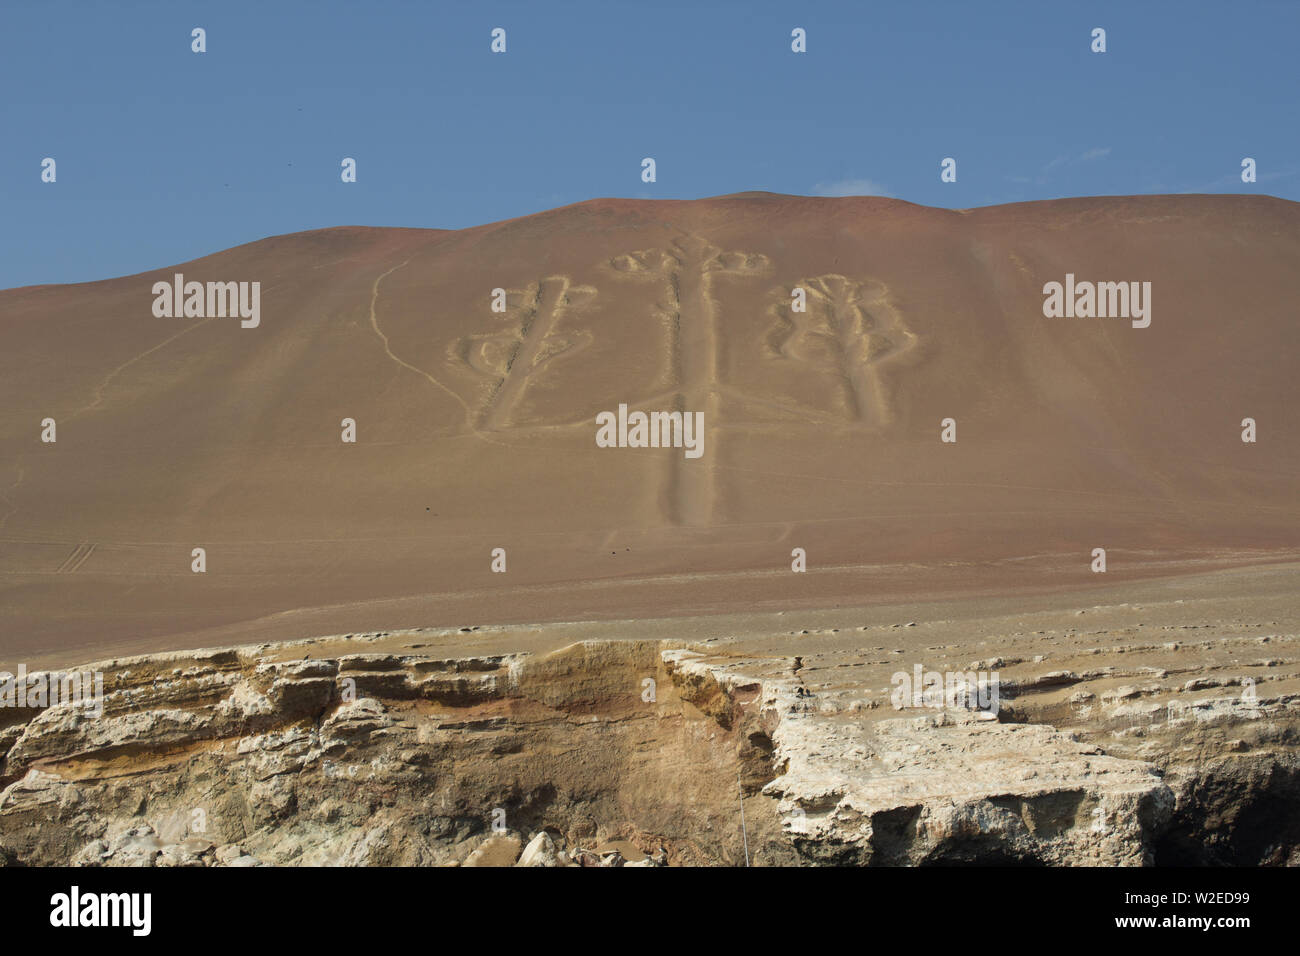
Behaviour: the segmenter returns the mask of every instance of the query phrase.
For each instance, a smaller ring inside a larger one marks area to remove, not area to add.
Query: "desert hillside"
[[[1110,197],[949,211],[878,198],[823,199],[750,194],[699,201],[598,200],[462,231],[342,228],[269,238],[191,262],[109,281],[0,291],[0,665],[390,628],[635,617],[853,604],[1092,585],[1091,550],[1106,548],[1108,581],[1294,557],[1300,524],[1300,437],[1295,303],[1300,300],[1300,206],[1280,199],[1231,196]],[[261,282],[259,324],[245,328],[238,317],[158,317],[153,286],[179,273],[189,282]],[[1045,317],[1043,286],[1072,276],[1080,282],[1149,282],[1149,327],[1118,317]],[[597,415],[627,410],[703,413],[701,455],[678,448],[599,447]],[[793,548],[806,549],[808,573],[791,572]],[[1255,419],[1258,441],[1242,442],[1242,419]],[[206,549],[206,572],[190,570],[195,547]],[[955,419],[956,442],[941,442],[942,420]],[[45,418],[55,419],[57,442],[41,441]],[[341,441],[343,419],[355,420],[356,442]],[[492,572],[495,548],[505,549],[507,572]],[[794,288],[804,289],[806,312],[792,309]]]

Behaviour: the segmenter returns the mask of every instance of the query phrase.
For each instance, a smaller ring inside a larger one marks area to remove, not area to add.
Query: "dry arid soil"
[[[951,211],[877,198],[816,199],[756,193],[694,201],[597,200],[464,231],[344,228],[280,236],[134,277],[0,291],[0,670],[87,667],[104,673],[105,714],[91,719],[62,707],[0,709],[0,861],[106,863],[568,863],[1297,863],[1300,434],[1294,303],[1300,300],[1300,206],[1280,199],[1233,196],[1102,197]],[[152,286],[178,273],[193,281],[261,281],[261,320],[154,317]],[[1151,322],[1043,316],[1043,285],[1078,280],[1151,282]],[[704,449],[597,447],[596,415],[619,408],[703,412]],[[998,672],[997,714],[892,700],[896,674]],[[340,441],[343,419],[356,421],[356,443]],[[807,312],[791,310],[793,288],[806,290]],[[206,572],[191,571],[193,548],[206,550]],[[57,442],[41,441],[44,418],[57,422]]]

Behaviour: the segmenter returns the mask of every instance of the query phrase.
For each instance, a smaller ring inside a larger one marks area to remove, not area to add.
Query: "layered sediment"
[[[103,713],[96,718],[73,704],[0,711],[0,861],[29,865],[721,865],[1017,863],[1058,865],[1283,864],[1300,862],[1297,736],[1300,684],[1295,635],[1245,623],[1202,635],[1187,626],[1029,634],[981,644],[989,656],[970,660],[970,646],[928,646],[930,667],[1000,674],[997,712],[897,701],[894,684],[905,654],[864,627],[841,649],[834,634],[806,634],[801,655],[772,654],[742,640],[582,640],[552,651],[440,657],[413,632],[130,657],[88,666],[104,675]]]

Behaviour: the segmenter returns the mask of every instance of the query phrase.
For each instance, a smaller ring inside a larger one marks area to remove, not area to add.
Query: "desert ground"
[[[42,662],[398,628],[696,616],[1062,592],[1099,584],[1090,553],[1107,549],[1106,584],[1296,558],[1300,481],[1293,304],[1300,292],[1300,211],[1286,200],[1240,196],[1098,197],[949,212],[880,198],[821,199],[749,193],[699,202],[598,200],[462,231],[343,228],[276,237],[133,277],[0,293],[0,662]],[[1070,273],[1081,279],[1152,282],[1152,324],[1139,330],[1122,319],[1045,318],[1042,287]],[[696,460],[673,448],[597,448],[595,416],[625,403],[633,409],[703,411],[706,447]],[[261,324],[244,329],[237,318],[156,318],[151,286],[178,273],[197,281],[261,281]],[[506,549],[507,573],[492,573],[492,549]],[[791,572],[793,548],[807,552],[807,573]],[[356,420],[356,443],[340,441],[342,419]],[[206,573],[191,572],[193,548],[206,549]],[[807,312],[791,311],[794,287],[806,289]],[[1245,417],[1257,422],[1258,442],[1240,440]],[[57,421],[57,442],[41,442],[44,418]],[[506,289],[506,311],[490,311],[494,288]],[[946,418],[956,421],[956,443],[939,440]]]
[[[1279,199],[1233,196],[1104,197],[949,211],[878,198],[817,199],[756,193],[693,201],[598,200],[458,232],[347,227],[276,237],[133,277],[0,291],[0,670],[89,667],[106,676],[105,720],[83,722],[55,707],[11,710],[0,725],[0,862],[459,864],[537,859],[574,863],[1300,863],[1295,719],[1300,712],[1300,434],[1294,303],[1300,299],[1300,206]],[[245,329],[237,317],[155,317],[151,287],[179,273],[194,281],[261,281],[261,323]],[[1066,279],[1151,282],[1150,322],[1044,316],[1044,284]],[[619,409],[703,412],[705,451],[598,446],[596,416]],[[892,683],[915,669],[999,673],[999,713],[892,700]],[[182,823],[199,803],[211,828],[195,833]],[[492,811],[505,808],[509,831],[488,834]]]
[[[1076,594],[952,600],[815,611],[756,612],[618,622],[418,629],[108,659],[87,665],[104,676],[104,714],[89,721],[63,707],[10,709],[0,733],[0,864],[119,866],[391,865],[534,866],[1043,864],[1047,865],[1300,865],[1300,763],[1294,747],[1300,708],[1300,564],[1281,564],[1091,588]],[[897,697],[899,681],[918,670],[993,677],[999,690],[992,708]]]

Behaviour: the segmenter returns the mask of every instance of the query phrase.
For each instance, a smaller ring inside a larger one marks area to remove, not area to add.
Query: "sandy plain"
[[[520,641],[549,623],[634,635],[644,628],[807,638],[799,631],[840,627],[834,641],[859,640],[857,627],[1057,614],[1102,604],[1132,605],[1159,588],[1200,587],[1224,601],[1300,556],[1300,435],[1294,306],[1300,291],[1300,207],[1280,199],[1236,196],[1101,197],[952,211],[875,198],[826,199],[746,193],[697,202],[597,200],[460,232],[347,227],[269,238],[181,265],[105,282],[0,291],[0,666],[65,664],[123,654],[429,627],[468,644],[489,628],[512,624]],[[696,461],[671,448],[597,448],[594,416],[618,407],[704,411],[708,450]],[[261,325],[246,330],[233,318],[156,319],[151,286],[180,272],[194,280],[262,282]],[[1152,283],[1152,322],[1044,318],[1042,285],[1066,277]],[[357,443],[340,442],[341,419],[356,419]],[[793,287],[808,290],[808,312],[791,311]],[[57,443],[39,440],[44,417],[57,420]],[[191,572],[192,548],[206,548],[207,572]],[[491,289],[507,289],[505,313],[490,311]],[[956,419],[957,443],[939,441],[943,419]],[[1104,576],[1089,569],[1095,547],[1108,551]],[[491,572],[492,549],[506,549],[508,572]],[[791,572],[792,549],[806,550],[808,572]],[[1258,442],[1241,442],[1244,417],[1257,421]]]

